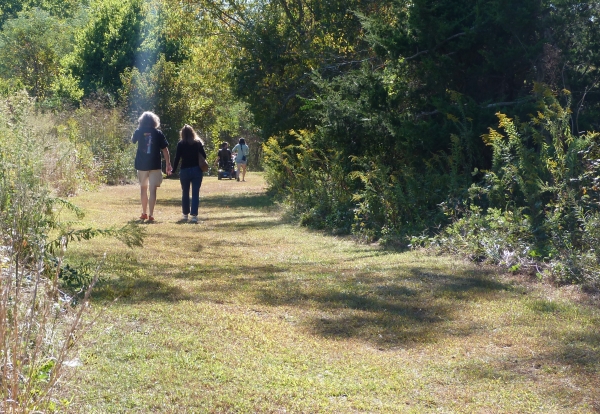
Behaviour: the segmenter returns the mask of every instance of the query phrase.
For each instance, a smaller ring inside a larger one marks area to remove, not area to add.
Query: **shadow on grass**
[[[432,291],[434,296],[440,296],[462,300],[466,300],[483,297],[495,292],[508,291],[514,290],[511,285],[494,280],[491,276],[492,272],[488,270],[466,271],[465,274],[460,276],[428,271],[420,268],[413,268],[411,271],[413,278],[429,286]]]
[[[554,359],[591,373],[600,374],[600,332],[591,332],[582,332],[572,333],[567,336],[564,346],[552,359]]]
[[[141,302],[175,302],[194,299],[190,295],[178,287],[172,285],[159,280],[147,278],[134,279],[124,278],[119,278],[97,284],[92,295],[92,300],[102,302],[111,301],[117,299],[121,302],[131,304]]]
[[[320,315],[308,319],[305,324],[307,329],[314,334],[325,337],[343,339],[353,338],[367,341],[383,349],[434,341],[441,335],[446,335],[439,329],[440,325],[452,320],[461,303],[484,300],[499,293],[511,290],[511,286],[491,279],[490,275],[483,270],[475,276],[468,272],[451,275],[423,269],[412,269],[407,275],[403,274],[395,278],[383,278],[371,273],[366,273],[349,277],[334,274],[326,276],[320,284],[318,280],[311,281],[283,279],[256,289],[256,298],[260,303],[270,306],[295,306],[309,310],[318,308]],[[475,325],[462,332],[458,335],[466,336],[480,331],[480,327]]]
[[[194,266],[184,269],[175,269],[168,263],[151,263],[149,268],[140,265],[128,253],[114,260],[107,270],[112,277],[95,289],[93,298],[101,302],[119,297],[123,303],[136,303],[149,301],[174,302],[185,300],[216,302],[220,303],[245,296],[244,301],[250,300],[269,307],[296,307],[302,310],[304,327],[313,334],[328,338],[353,339],[363,340],[383,349],[434,341],[441,335],[446,335],[440,325],[453,320],[456,310],[465,302],[483,300],[498,293],[511,290],[511,286],[492,279],[488,271],[466,271],[449,274],[426,268],[401,268],[383,276],[378,271],[348,272],[346,276],[318,263],[307,263],[291,267],[274,264],[240,267],[232,257],[233,252],[228,250],[229,245],[221,240],[203,240],[202,244],[217,243],[222,249],[222,254],[215,257],[210,265]],[[183,291],[175,280],[186,280],[197,284]],[[468,336],[480,328],[473,327],[457,334]],[[207,247],[199,244],[187,248],[197,251]],[[350,259],[345,265],[352,269],[353,265]]]
[[[403,267],[384,271],[348,272],[346,276],[336,269],[340,266],[352,269],[358,261],[394,253],[380,250],[350,249],[345,263],[332,267],[325,263],[301,263],[288,266],[274,265],[238,266],[235,261],[235,245],[260,246],[260,241],[238,241],[232,237],[231,241],[199,239],[185,248],[198,253],[208,247],[218,247],[212,265],[186,269],[173,269],[170,263],[153,263],[149,270],[126,255],[111,270],[112,278],[95,289],[93,297],[97,301],[112,300],[118,296],[123,303],[135,303],[147,301],[174,302],[185,300],[215,302],[236,300],[252,306],[256,303],[271,308],[283,307],[298,308],[301,327],[314,335],[334,339],[349,339],[363,341],[382,349],[413,346],[420,343],[431,343],[449,336],[468,337],[479,333],[487,327],[474,323],[448,327],[467,303],[497,300],[505,294],[514,294],[514,286],[494,279],[492,272],[484,268],[446,272],[430,267]],[[235,232],[244,229],[277,227],[283,223],[262,211],[258,214],[251,214],[250,209],[267,209],[274,206],[273,200],[262,194],[232,194],[203,197],[200,204],[212,208],[234,209],[230,219],[221,217],[209,223],[218,230]],[[563,340],[564,348],[547,358],[578,367],[583,370],[597,372],[600,358],[600,335],[587,332]],[[529,305],[532,311],[549,315],[560,314],[561,310],[556,304],[537,301]],[[475,367],[473,372],[483,378],[505,375],[510,379],[512,374],[499,372],[516,368],[498,368],[497,372]],[[179,197],[159,202],[180,206]],[[179,243],[176,235],[163,240],[170,245]],[[177,286],[186,280],[192,282],[185,290]]]
[[[220,231],[225,231],[235,233],[243,230],[266,229],[274,228],[279,226],[283,223],[279,221],[268,220],[264,220],[256,219],[256,217],[251,217],[255,219],[251,221],[238,222],[238,217],[234,217],[231,221],[223,221],[219,223],[213,223],[212,226],[216,228]]]
[[[565,407],[573,406],[574,402],[580,402],[586,399],[590,389],[598,389],[600,385],[600,334],[588,332],[581,334],[571,334],[566,338],[559,341],[557,352],[538,352],[531,356],[525,357],[513,354],[506,350],[502,350],[497,356],[475,361],[471,360],[452,368],[460,380],[475,386],[479,383],[486,383],[502,381],[507,383],[511,382],[524,384],[536,390],[542,395],[546,395],[549,401],[556,401],[561,405]],[[589,411],[574,410],[573,412],[600,412],[600,401],[588,401]],[[549,349],[556,349],[556,344],[549,343]],[[549,383],[543,379],[549,376],[554,379]],[[486,388],[488,384],[480,384],[481,389]]]
[[[501,300],[503,295],[514,295],[518,290],[510,284],[495,280],[490,269],[466,269],[449,273],[426,267],[400,268],[384,275],[379,272],[352,273],[345,276],[324,266],[317,275],[312,267],[271,265],[239,266],[232,260],[229,252],[224,251],[222,256],[216,257],[212,264],[176,270],[168,264],[152,265],[152,273],[161,277],[147,277],[133,258],[126,255],[116,261],[112,279],[95,289],[93,299],[101,302],[119,298],[120,303],[131,304],[143,302],[175,302],[184,301],[226,303],[242,301],[252,306],[253,302],[277,312],[279,307],[299,309],[297,320],[301,328],[310,334],[335,340],[355,340],[362,341],[382,351],[413,347],[442,340],[446,337],[462,337],[481,336],[489,327],[476,323],[454,323],[458,313],[467,303]],[[498,360],[492,365],[472,365],[460,367],[456,370],[463,377],[473,381],[484,381],[501,378],[507,381],[527,381],[541,370],[558,363],[568,366],[579,372],[598,374],[600,370],[600,334],[584,328],[569,333],[549,348],[552,352],[540,353],[532,360]],[[533,312],[559,318],[569,310],[537,303],[524,301],[523,308]],[[176,280],[191,282],[185,291],[178,287]]]
[[[200,198],[200,208],[241,209],[239,208],[250,209],[266,209],[274,207],[275,205],[273,198],[265,194],[258,193],[220,194],[212,194],[207,196],[203,196],[201,191]],[[181,206],[181,197],[157,199],[157,205],[172,206]]]
[[[242,276],[239,275],[240,268],[236,266],[234,262],[230,261],[225,261],[222,263],[209,266],[204,265],[200,267],[177,272],[170,277],[175,279],[190,280],[204,280],[202,281],[212,280],[216,281],[226,277],[235,277],[232,281],[237,285],[246,284],[250,285],[254,282],[269,281],[275,281],[280,279],[277,275],[288,271],[288,268],[271,265],[267,265],[250,268],[244,268]],[[224,285],[221,282],[220,286]]]

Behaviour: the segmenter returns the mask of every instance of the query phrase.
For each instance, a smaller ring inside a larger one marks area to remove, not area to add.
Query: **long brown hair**
[[[183,128],[180,131],[180,141],[184,141],[190,144],[194,143],[194,141],[200,142],[203,146],[205,144],[204,143],[197,134],[191,126],[187,124],[185,124]]]

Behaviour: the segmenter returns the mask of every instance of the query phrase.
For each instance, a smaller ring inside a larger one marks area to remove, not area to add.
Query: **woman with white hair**
[[[135,166],[141,190],[141,195],[142,213],[139,219],[154,222],[154,209],[157,197],[157,188],[163,183],[161,153],[162,153],[166,162],[166,174],[170,175],[172,171],[168,147],[168,143],[163,133],[158,129],[160,126],[160,120],[158,116],[152,112],[147,111],[142,114],[138,120],[138,127],[132,135],[131,141],[138,144],[135,160]]]

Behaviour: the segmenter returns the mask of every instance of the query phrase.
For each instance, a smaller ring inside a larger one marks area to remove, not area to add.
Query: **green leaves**
[[[4,25],[0,34],[0,76],[13,81],[15,87],[22,85],[32,96],[41,100],[50,94],[54,83],[61,73],[60,59],[69,49],[69,31],[64,22],[39,9],[33,9],[18,13],[18,18],[7,21]]]
[[[77,35],[76,45],[73,57],[72,70],[74,75],[79,78],[87,94],[100,88],[115,94],[121,86],[120,74],[127,68],[133,67],[136,62],[136,57],[143,40],[141,31],[144,15],[141,0],[99,0],[94,2],[89,21],[83,29]]]

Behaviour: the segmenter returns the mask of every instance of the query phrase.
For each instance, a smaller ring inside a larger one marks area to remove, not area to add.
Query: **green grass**
[[[167,179],[160,189],[155,224],[144,224],[148,234],[143,249],[130,250],[111,239],[98,239],[71,247],[71,260],[88,260],[106,253],[105,281],[95,289],[93,307],[103,311],[90,332],[82,340],[81,359],[83,363],[64,392],[74,396],[69,412],[94,413],[505,413],[591,413],[600,411],[600,313],[598,305],[572,288],[559,289],[533,283],[447,257],[431,257],[418,252],[395,253],[291,225],[265,194],[262,176],[251,172],[244,183],[207,177],[201,191],[200,224],[181,223],[179,182]],[[139,215],[138,186],[108,187],[79,196],[74,202],[87,211],[86,224],[104,227],[123,224]]]

